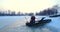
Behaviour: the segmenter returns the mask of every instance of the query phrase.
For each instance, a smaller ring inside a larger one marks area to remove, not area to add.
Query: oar
[[[39,21],[41,21],[46,17],[44,17]]]
[[[25,16],[26,22],[28,22],[27,18]]]

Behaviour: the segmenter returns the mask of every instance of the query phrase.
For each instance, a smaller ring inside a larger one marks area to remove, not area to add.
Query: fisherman
[[[35,16],[31,16],[31,18],[30,23],[33,24],[35,23]]]

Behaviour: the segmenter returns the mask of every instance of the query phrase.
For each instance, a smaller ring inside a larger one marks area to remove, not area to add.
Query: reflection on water
[[[59,32],[59,29],[55,28],[57,27],[51,26],[50,27],[50,23],[46,25],[37,27],[29,27],[25,25],[26,21],[27,20],[23,17],[19,17],[21,18],[17,17],[17,18],[13,17],[14,20],[18,19],[17,20],[19,21],[12,21],[14,22],[7,25],[3,26],[5,27],[0,28],[0,32]],[[6,19],[6,18],[5,17],[5,19]],[[10,19],[10,18],[9,17],[9,19]],[[12,19],[12,18],[11,17],[11,19]],[[1,21],[2,21],[2,20],[1,19]]]

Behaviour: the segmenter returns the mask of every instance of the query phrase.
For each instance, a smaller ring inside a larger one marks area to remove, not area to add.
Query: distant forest
[[[37,15],[53,15],[58,13],[58,5],[56,5],[50,8],[45,9],[42,11],[35,13],[36,16]],[[4,12],[0,11],[0,16],[23,16],[28,15],[29,16],[34,15],[34,13],[24,13],[20,12],[16,13],[17,12],[13,11],[8,10],[8,12],[6,12],[2,11]]]
[[[57,10],[58,6],[57,5],[51,8],[45,9],[44,10],[39,12],[40,13],[36,13],[36,15],[53,15],[58,13],[58,8]]]

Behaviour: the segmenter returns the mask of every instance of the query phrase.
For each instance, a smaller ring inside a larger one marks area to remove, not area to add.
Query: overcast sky
[[[25,13],[25,12],[29,13],[30,12],[34,12],[32,13],[39,12],[41,10],[45,9],[49,7],[51,7],[55,5],[60,3],[59,0],[0,0],[0,9],[9,10],[16,11],[16,12],[20,11]]]

